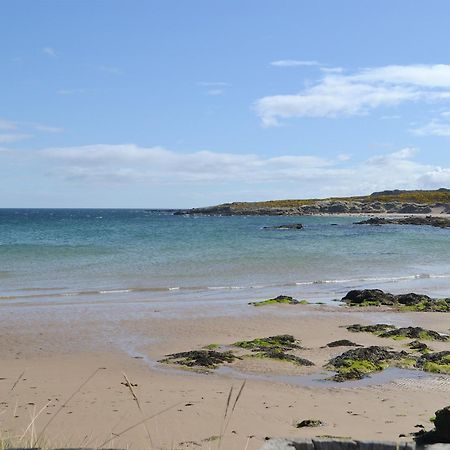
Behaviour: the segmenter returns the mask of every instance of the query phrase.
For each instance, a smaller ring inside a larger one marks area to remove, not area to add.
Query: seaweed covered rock
[[[329,361],[328,367],[335,370],[336,374],[333,378],[334,381],[342,382],[342,381],[362,379],[371,373],[383,370],[389,366],[392,361],[399,361],[409,356],[408,353],[403,351],[399,352],[392,351],[384,347],[374,346],[349,350],[334,358]]]
[[[383,324],[367,325],[354,324],[347,327],[347,330],[353,332],[368,332],[384,338],[403,339],[419,339],[441,341],[449,341],[449,335],[444,335],[433,330],[425,329],[421,327],[404,327],[398,328],[392,325]]]
[[[280,295],[276,297],[271,299],[255,302],[250,302],[249,305],[256,306],[256,307],[269,305],[276,304],[287,304],[292,305],[305,304],[309,303],[305,300],[300,301],[290,296],[284,295]]]
[[[252,352],[254,356],[287,361],[300,365],[307,366],[311,366],[315,364],[310,361],[291,354],[286,352],[301,348],[299,341],[295,339],[292,335],[278,335],[265,338],[259,338],[248,341],[240,341],[233,344],[234,346],[248,350]]]
[[[239,358],[230,351],[220,352],[212,350],[196,350],[171,354],[167,355],[165,359],[158,361],[164,363],[170,363],[182,365],[188,367],[201,367],[210,369],[214,369],[218,367],[218,365],[225,363],[231,363]]]
[[[431,350],[428,346],[428,345],[417,340],[414,340],[408,344],[408,347],[413,350],[415,350],[422,353],[423,352],[428,352]]]
[[[416,433],[416,442],[420,445],[438,444],[439,443],[450,444],[450,405],[435,412],[434,427],[435,425],[435,429],[427,432],[422,430],[418,433]]]
[[[301,421],[296,424],[296,428],[313,427],[320,427],[326,425],[321,420],[315,419],[306,419]]]
[[[255,356],[260,357],[274,359],[291,362],[298,365],[305,366],[314,366],[314,363],[309,360],[288,353],[280,349],[276,348],[269,348],[255,353]]]
[[[279,349],[285,351],[301,348],[299,341],[295,339],[293,335],[277,335],[264,338],[258,338],[253,340],[245,341],[239,341],[233,344],[234,346],[250,350],[257,351],[261,351],[267,349]]]
[[[395,297],[393,294],[387,293],[379,289],[365,289],[363,290],[352,290],[347,293],[341,300],[345,302],[350,305],[368,306],[372,306],[387,305],[391,306],[395,304]]]
[[[341,340],[339,340],[333,341],[327,344],[326,347],[334,348],[335,347],[346,347],[344,346],[351,347],[363,347],[359,344],[357,344],[349,340],[345,339]]]
[[[401,225],[425,225],[442,228],[446,228],[450,227],[450,219],[445,217],[427,216],[409,216],[411,217],[389,218],[382,218],[376,217],[354,223],[360,225],[384,225],[388,224]],[[407,213],[430,213],[432,208],[415,205],[407,205],[398,212],[409,214]]]
[[[265,227],[263,228],[266,229],[287,230],[298,230],[303,229],[303,224],[299,223],[292,223],[290,224],[284,224],[275,226]]]
[[[400,339],[404,338],[419,339],[441,341],[448,341],[449,337],[447,335],[443,335],[433,330],[425,329],[421,327],[403,327],[401,328],[397,328],[382,332],[379,336],[385,338],[389,338]]]
[[[439,352],[429,353],[424,354],[417,360],[416,367],[420,368],[425,371],[429,372],[450,374],[450,351],[443,351]]]
[[[367,289],[363,290],[353,290],[348,292],[341,300],[350,306],[385,306],[396,307],[402,310],[408,311],[437,312],[450,312],[450,298],[436,299],[423,294],[410,293],[395,295],[383,291],[379,289]]]
[[[354,324],[346,327],[348,331],[353,332],[368,332],[372,333],[377,334],[385,332],[389,330],[395,329],[395,326],[387,324],[365,325],[358,324]]]

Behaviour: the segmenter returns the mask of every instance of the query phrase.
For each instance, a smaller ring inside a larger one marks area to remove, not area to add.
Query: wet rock
[[[214,369],[224,363],[231,363],[240,358],[235,355],[230,351],[220,352],[212,350],[208,350],[196,350],[171,354],[167,355],[165,359],[158,361],[164,363],[170,363],[182,365],[188,367],[202,367],[210,369]]]
[[[385,332],[389,330],[395,329],[395,326],[387,324],[364,325],[358,324],[352,324],[354,325],[347,326],[346,329],[351,332],[367,332],[376,334]]]
[[[367,325],[354,324],[347,327],[347,330],[353,332],[369,332],[383,338],[404,339],[418,339],[442,341],[448,341],[450,336],[441,334],[433,330],[425,329],[421,327],[405,327],[397,328],[394,326],[385,324]]]
[[[435,412],[434,426],[435,426],[434,430],[426,432],[422,430],[418,432],[415,436],[416,442],[420,445],[436,444],[440,443],[445,444],[450,444],[450,405],[442,409]]]
[[[287,353],[280,349],[274,348],[268,348],[270,349],[265,349],[254,354],[258,357],[274,359],[291,362],[298,365],[305,366],[314,366],[314,363],[309,360]]]
[[[249,305],[260,307],[258,306],[264,306],[274,304],[284,304],[295,305],[302,304],[306,304],[310,303],[305,300],[300,300],[300,301],[290,296],[282,295],[279,296],[271,299],[255,302],[250,302]]]
[[[429,353],[424,354],[417,360],[416,367],[420,368],[425,371],[429,372],[450,374],[450,351],[443,351],[439,352]]]
[[[385,292],[379,289],[366,289],[362,290],[352,290],[347,293],[345,297],[341,299],[348,304],[353,305],[369,306],[374,305],[388,305],[390,306],[395,304],[395,296],[391,294]]]
[[[357,222],[354,224],[363,225],[384,225],[388,224],[403,225],[426,225],[434,227],[445,228],[450,227],[450,219],[445,217],[429,216],[409,216],[411,217],[391,218],[381,218],[377,217]],[[420,207],[417,205],[408,205],[401,208],[398,212],[403,213],[430,213],[432,209],[426,206]]]
[[[443,335],[435,331],[422,328],[423,327],[403,327],[401,328],[397,328],[387,331],[382,332],[379,336],[385,338],[395,338],[399,339],[404,338],[420,339],[442,341],[448,341],[449,337],[447,335]]]
[[[299,341],[295,339],[293,335],[277,335],[264,338],[258,338],[253,340],[247,341],[239,341],[233,344],[234,346],[250,350],[261,351],[267,349],[279,349],[285,351],[301,348]]]
[[[255,357],[267,358],[288,361],[299,365],[308,366],[315,365],[311,361],[291,354],[286,352],[301,348],[299,341],[295,339],[292,335],[278,335],[265,338],[260,338],[249,341],[240,341],[233,344],[234,346],[248,350],[252,352]]]
[[[303,229],[303,224],[299,223],[293,223],[291,224],[284,224],[275,226],[265,227],[263,228],[266,229],[285,230],[298,230]]]
[[[436,299],[423,294],[410,293],[395,295],[388,293],[378,289],[368,289],[364,290],[353,290],[349,292],[341,300],[350,306],[388,306],[395,307],[401,310],[410,311],[435,312],[450,312],[450,298]]]
[[[344,340],[339,340],[333,341],[327,344],[326,347],[334,348],[335,347],[342,347],[346,346],[351,347],[363,347],[359,344],[357,344],[349,340],[343,339]]]
[[[410,342],[408,345],[410,349],[415,350],[419,352],[425,352],[430,351],[430,348],[427,346],[428,345],[417,340],[414,341]]]
[[[327,367],[336,370],[336,374],[333,378],[334,381],[342,382],[342,381],[362,379],[371,373],[383,370],[389,366],[392,361],[399,361],[409,356],[408,353],[403,351],[399,352],[391,351],[384,347],[374,346],[349,350],[330,360]]]
[[[326,425],[321,420],[315,419],[306,419],[301,421],[296,424],[296,428],[313,427],[320,427]]]

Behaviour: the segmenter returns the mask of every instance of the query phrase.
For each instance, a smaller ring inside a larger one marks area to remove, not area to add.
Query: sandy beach
[[[52,446],[69,446],[151,448],[217,448],[219,435],[223,433],[222,448],[258,449],[266,437],[280,436],[287,437],[330,435],[365,439],[401,440],[420,425],[430,428],[429,418],[444,404],[450,392],[450,376],[426,374],[419,371],[398,375],[377,375],[363,380],[344,383],[317,381],[327,360],[343,352],[344,348],[323,348],[328,342],[339,339],[349,339],[363,345],[382,345],[404,351],[406,341],[387,340],[367,333],[352,333],[341,327],[355,323],[389,323],[399,326],[420,326],[444,333],[449,331],[449,318],[445,313],[404,313],[314,305],[279,305],[257,308],[248,305],[241,299],[233,304],[216,302],[203,306],[200,313],[197,305],[186,305],[180,308],[147,302],[81,305],[74,302],[59,304],[2,304],[0,391],[0,420],[3,438],[32,440],[38,437]],[[290,333],[302,342],[299,355],[314,362],[314,367],[299,367],[288,362],[249,358],[232,364],[232,369],[220,369],[205,375],[158,363],[166,354],[196,349],[213,343],[227,345],[239,340],[270,336]],[[246,384],[229,422],[223,418],[230,387],[234,397],[245,378]],[[297,421],[311,418],[323,420],[325,427],[296,429]],[[447,342],[433,342],[429,345],[436,350],[448,349]],[[139,406],[126,385],[124,374],[131,381]],[[147,418],[146,426],[137,424]]]

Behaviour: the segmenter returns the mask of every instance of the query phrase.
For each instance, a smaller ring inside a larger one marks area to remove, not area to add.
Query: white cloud
[[[5,119],[1,119],[0,117],[0,130],[13,130],[17,128],[17,123]]]
[[[57,53],[55,49],[51,47],[47,46],[43,48],[42,51],[46,56],[51,57],[56,57],[57,55]]]
[[[269,64],[276,67],[289,67],[308,66],[318,66],[321,64],[320,63],[316,61],[306,60],[300,60],[288,59],[286,60],[279,60],[273,61]]]
[[[30,135],[26,134],[21,134],[17,133],[17,134],[8,133],[6,134],[0,134],[0,143],[4,144],[5,143],[12,143],[32,137]]]
[[[347,195],[399,188],[434,188],[450,185],[450,167],[422,164],[415,160],[418,150],[411,148],[405,148],[393,153],[375,156],[359,163],[352,163],[347,154],[340,155],[332,159],[322,158],[310,155],[285,155],[274,157],[264,157],[253,154],[236,154],[205,151],[190,153],[179,153],[160,147],[145,148],[129,144],[124,145],[91,145],[87,146],[45,149],[38,152],[38,157],[44,160],[46,167],[50,167],[53,175],[68,180],[85,183],[148,183],[156,185],[178,185],[183,186],[200,184],[214,186],[218,183],[230,183],[234,186],[248,186],[250,191],[260,186],[283,187],[286,196],[298,196],[300,192],[312,195]]]
[[[388,66],[361,70],[352,74],[328,73],[315,84],[306,88],[299,93],[287,95],[274,95],[261,98],[255,104],[256,111],[265,126],[272,126],[277,125],[280,119],[306,117],[329,117],[348,116],[366,114],[375,108],[396,106],[406,102],[424,101],[429,102],[450,100],[450,65],[414,65],[410,66]]]
[[[60,133],[64,131],[64,129],[59,127],[51,126],[43,124],[35,123],[31,124],[31,126],[37,131],[49,133]]]
[[[426,124],[420,127],[415,128],[411,130],[415,135],[420,136],[433,136],[450,137],[450,113],[447,111],[445,111],[440,113],[440,118],[433,119]]]

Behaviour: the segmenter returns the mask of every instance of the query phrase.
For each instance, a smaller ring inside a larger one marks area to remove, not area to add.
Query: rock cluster
[[[431,298],[427,295],[412,293],[402,294],[396,295],[385,292],[379,289],[366,289],[362,290],[353,290],[348,292],[341,300],[350,306],[389,306],[411,311],[434,312],[450,312],[450,298],[438,299]]]
[[[404,225],[427,225],[435,227],[444,228],[450,227],[450,219],[445,217],[427,216],[410,216],[412,217],[390,218],[382,218],[378,217],[370,218],[366,220],[355,222],[355,224],[360,225],[385,225],[389,224]]]

